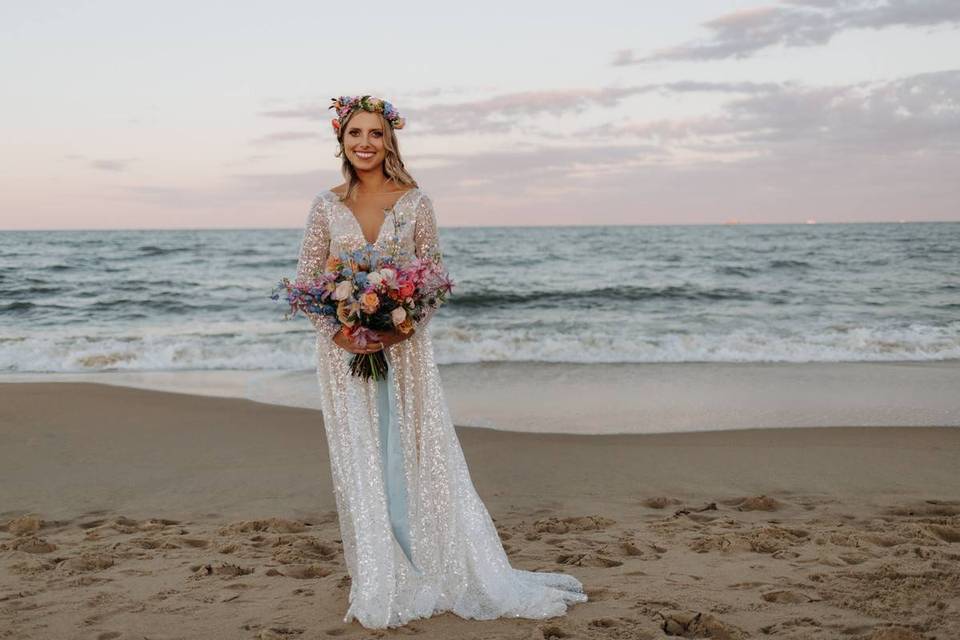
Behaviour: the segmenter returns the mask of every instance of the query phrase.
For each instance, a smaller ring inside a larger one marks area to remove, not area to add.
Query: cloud
[[[251,144],[259,146],[272,145],[285,142],[307,140],[315,140],[321,137],[319,133],[314,131],[281,131],[267,134],[250,141]]]
[[[612,90],[545,92],[533,98],[527,93],[497,97],[512,113],[534,116],[543,108],[543,96],[551,96],[556,109],[577,109],[577,100],[557,100],[557,95],[584,95],[594,104],[620,101],[623,96],[647,92],[665,93],[712,92],[731,96],[717,113],[687,118],[668,118],[586,127],[569,132],[559,142],[544,145],[526,142],[506,149],[483,152],[421,154],[404,159],[410,165],[428,167],[420,171],[441,185],[482,177],[510,190],[522,191],[528,187],[546,188],[580,176],[617,176],[646,170],[665,171],[671,167],[681,171],[723,162],[732,166],[754,160],[778,163],[799,176],[819,166],[829,166],[835,180],[849,170],[851,161],[865,167],[882,159],[892,162],[913,156],[938,157],[948,166],[957,165],[960,152],[960,70],[912,75],[894,80],[826,86],[809,86],[797,83],[685,82],[650,84]],[[288,177],[238,174],[233,177],[260,192],[275,193],[303,190],[309,174],[295,174]],[[485,101],[469,112],[476,118],[486,117]],[[525,127],[525,118],[519,118],[516,126]]]
[[[711,34],[705,39],[659,50],[644,56],[633,50],[616,51],[612,64],[619,66],[666,60],[709,60],[748,57],[771,46],[806,47],[826,44],[840,32],[853,29],[882,29],[892,27],[927,27],[946,26],[954,28],[960,24],[960,2],[953,0],[791,0],[778,5],[737,10],[702,24]]]
[[[700,220],[722,210],[748,220],[801,220],[812,215],[822,220],[895,219],[919,211],[933,217],[957,216],[960,188],[950,176],[960,174],[960,70],[911,75],[887,81],[818,86],[789,83],[672,83],[642,86],[644,90],[675,93],[707,91],[731,95],[717,113],[699,116],[640,120],[619,126],[587,127],[570,132],[569,144],[453,156],[445,153],[430,158],[439,165],[417,173],[429,184],[436,184],[444,197],[465,207],[477,202],[490,212],[490,223],[508,224],[522,216],[530,201],[549,205],[558,221],[577,222],[631,210],[639,222],[646,216],[676,215]],[[478,177],[488,178],[495,187],[463,188],[461,180]]]
[[[908,152],[960,151],[960,69],[914,75],[887,81],[816,87],[794,84],[768,85],[762,90],[731,99],[719,114],[690,119],[669,119],[624,125],[618,132],[632,134],[639,140],[677,147],[690,143],[709,146],[712,139],[716,150],[753,148],[763,155],[778,153],[784,145],[826,152],[832,150],[847,157]]]
[[[668,83],[653,83],[622,87],[584,88],[507,93],[477,100],[465,100],[453,103],[437,103],[424,106],[401,109],[401,113],[419,133],[440,135],[467,134],[503,134],[515,130],[529,130],[535,126],[529,119],[541,115],[559,116],[584,113],[597,108],[615,108],[631,97],[648,93],[711,92],[722,93],[748,93],[765,91],[772,85],[768,83],[740,82],[731,83],[691,81],[679,81]],[[300,107],[260,112],[262,116],[296,119],[317,120],[322,110],[318,106],[305,105]],[[274,142],[269,135],[257,140],[267,143]]]
[[[71,160],[77,160],[86,161],[87,166],[98,171],[104,171],[114,173],[118,173],[126,171],[132,163],[136,162],[140,159],[135,157],[110,159],[102,158],[89,158],[82,154],[69,154],[64,156]]]

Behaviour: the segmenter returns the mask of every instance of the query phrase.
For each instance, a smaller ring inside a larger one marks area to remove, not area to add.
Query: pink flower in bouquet
[[[391,268],[383,268],[376,272],[380,274],[381,282],[390,288],[394,288],[397,283],[397,272]]]
[[[350,339],[357,345],[362,348],[364,348],[371,342],[379,342],[380,338],[378,332],[362,325],[357,325],[344,330],[345,332]]]

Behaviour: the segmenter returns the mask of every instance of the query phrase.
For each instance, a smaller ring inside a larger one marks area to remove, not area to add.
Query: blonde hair
[[[385,158],[382,165],[385,176],[399,185],[408,185],[412,187],[418,187],[419,185],[405,168],[400,155],[399,144],[393,126],[378,112],[373,112],[379,118],[384,135]],[[335,157],[342,157],[341,171],[346,181],[347,188],[340,200],[355,200],[359,182],[357,174],[352,164],[346,155],[343,142],[343,138],[353,117],[363,109],[355,109],[341,125],[337,133],[337,138],[339,147]]]

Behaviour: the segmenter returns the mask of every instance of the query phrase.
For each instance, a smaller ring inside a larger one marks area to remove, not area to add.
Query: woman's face
[[[381,121],[378,115],[362,109],[353,116],[346,127],[343,136],[343,143],[348,159],[357,171],[367,171],[375,168],[384,162],[385,154],[383,139],[385,134],[381,125]]]

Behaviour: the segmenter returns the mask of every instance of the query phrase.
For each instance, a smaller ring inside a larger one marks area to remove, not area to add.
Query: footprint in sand
[[[573,637],[573,634],[562,627],[558,625],[549,625],[547,626],[538,627],[538,630],[544,640],[560,640]]]
[[[545,533],[562,534],[576,531],[601,530],[615,523],[614,520],[600,516],[584,516],[582,517],[574,517],[560,518],[552,517],[535,521],[532,526],[534,531],[538,533]]]
[[[620,591],[613,591],[605,587],[598,587],[594,588],[588,587],[584,589],[590,602],[596,602],[608,600],[618,600],[626,597],[626,592]]]
[[[316,538],[297,538],[274,542],[277,547],[273,552],[272,558],[276,561],[286,564],[293,564],[319,560],[326,561],[334,560],[337,556],[339,551],[336,546],[324,542]]]
[[[960,514],[960,503],[953,501],[927,500],[921,503],[917,503],[910,505],[901,505],[889,507],[883,511],[890,516],[909,517],[953,516]]]
[[[666,551],[666,549],[655,544],[647,542],[645,543],[638,543],[634,540],[630,538],[623,538],[617,541],[616,547],[625,557],[637,558],[647,560],[655,560],[660,558]]]
[[[644,499],[641,503],[645,506],[654,509],[663,509],[671,505],[683,504],[680,500],[673,498],[659,496],[657,497],[652,497]]]
[[[197,538],[189,538],[181,537],[176,539],[177,543],[178,542],[183,546],[194,548],[205,548],[210,545],[210,541],[205,539]]]
[[[911,629],[903,627],[883,627],[877,628],[868,636],[866,640],[925,640],[923,635]]]
[[[770,636],[775,637],[782,632],[785,633],[793,633],[800,629],[810,628],[813,629],[820,629],[823,625],[814,618],[808,617],[797,617],[759,628],[763,633]]]
[[[661,628],[668,636],[680,636],[686,638],[724,638],[730,640],[743,640],[749,637],[745,631],[729,623],[724,622],[712,615],[699,612],[677,611],[659,612],[662,617]]]
[[[309,564],[287,565],[276,571],[282,575],[287,577],[299,579],[305,579],[322,578],[332,574],[334,570],[315,563]]]
[[[767,602],[786,604],[805,604],[810,602],[819,601],[820,599],[794,591],[786,590],[778,590],[764,593],[761,594],[762,599]]]
[[[766,582],[752,581],[748,581],[746,582],[742,582],[730,584],[725,588],[736,590],[747,590],[759,588],[771,585]]]
[[[32,535],[16,539],[9,543],[0,544],[0,550],[16,550],[28,553],[39,554],[49,553],[57,549],[57,545],[46,540]]]
[[[255,532],[288,533],[301,533],[306,531],[307,525],[300,521],[274,517],[274,518],[243,521],[226,525],[222,527],[218,530],[219,535],[224,536]]]
[[[258,640],[289,640],[290,638],[299,637],[305,632],[306,629],[286,627],[270,627],[272,628],[262,629],[257,636]]]
[[[605,629],[613,628],[619,626],[619,622],[611,618],[600,618],[589,621],[589,626],[598,628]]]
[[[754,496],[723,501],[723,503],[734,507],[740,511],[777,511],[783,507],[783,503],[771,497],[764,495]]]
[[[685,507],[677,510],[673,513],[673,517],[677,517],[682,515],[686,515],[691,518],[700,521],[708,521],[716,518],[715,516],[707,515],[699,516],[695,516],[692,514],[711,511],[717,511],[717,507],[715,502],[711,502],[706,505],[699,507]]]
[[[744,532],[709,534],[699,536],[688,544],[689,548],[700,553],[704,553],[717,550],[726,552],[739,551],[751,551],[759,553],[774,554],[787,551],[793,546],[802,544],[808,541],[809,533],[805,530],[801,529],[782,527],[777,525],[763,525]],[[790,555],[781,557],[794,557],[795,553]]]
[[[0,526],[0,531],[6,531],[12,535],[17,536],[21,536],[36,533],[48,523],[36,516],[24,515],[10,520]]]
[[[208,564],[194,565],[189,568],[194,572],[189,579],[201,579],[206,577],[215,575],[223,577],[235,577],[250,574],[254,572],[254,568],[245,568],[235,564],[229,563],[220,563],[216,565]]]
[[[590,552],[584,553],[562,554],[556,558],[556,563],[564,565],[571,565],[585,567],[594,567],[609,568],[619,566],[623,564],[623,562],[597,554]]]
[[[106,569],[115,565],[115,560],[114,556],[108,554],[93,552],[87,552],[75,557],[64,560],[57,565],[56,569],[67,574],[95,571]]]

